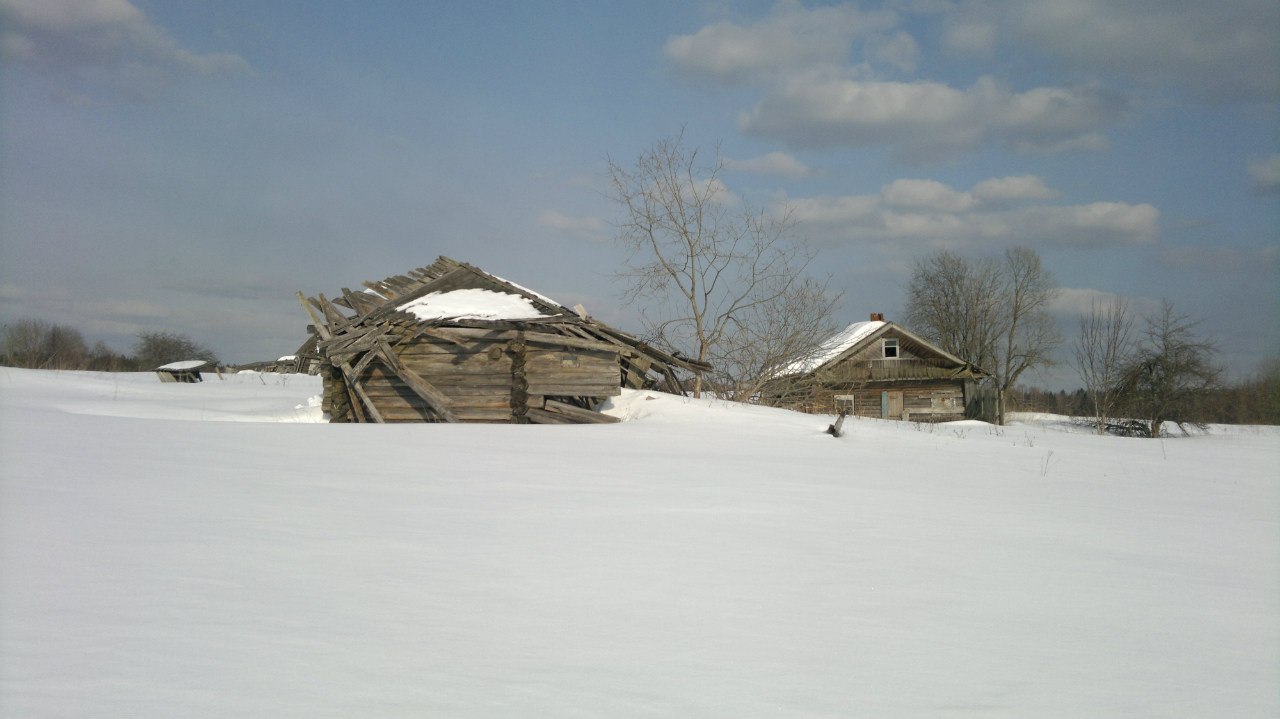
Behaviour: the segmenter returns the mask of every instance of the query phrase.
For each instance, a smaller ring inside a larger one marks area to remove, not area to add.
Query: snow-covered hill
[[[840,440],[822,432],[833,418],[639,392],[623,395],[609,411],[629,421],[596,426],[327,425],[315,405],[315,377],[239,374],[194,385],[160,384],[155,376],[0,370],[0,715],[127,717],[1269,717],[1280,715],[1280,439],[1274,428],[1217,428],[1207,435],[1158,441],[1096,437],[1036,417],[1003,429],[970,422],[930,427],[850,418]]]

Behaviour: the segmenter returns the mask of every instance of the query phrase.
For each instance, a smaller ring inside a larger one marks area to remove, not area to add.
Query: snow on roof
[[[781,375],[801,374],[809,372],[835,358],[885,325],[885,321],[864,321],[854,323],[824,341],[812,355],[793,362],[783,367],[779,373]]]
[[[431,293],[398,306],[398,309],[409,312],[422,320],[449,319],[515,320],[548,316],[542,313],[526,298],[518,295],[482,289],[460,289],[447,292]]]
[[[178,361],[169,363],[155,368],[158,370],[187,370],[199,368],[209,363],[204,360],[188,360],[186,361]]]
[[[508,284],[515,288],[534,296],[546,303],[557,307],[562,306],[560,302],[543,294],[496,275],[489,275],[497,280]]]

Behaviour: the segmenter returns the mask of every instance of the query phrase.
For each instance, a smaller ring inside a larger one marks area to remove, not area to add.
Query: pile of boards
[[[605,399],[620,394],[622,387],[684,393],[680,376],[707,366],[667,353],[587,316],[581,307],[569,309],[544,296],[470,266],[442,256],[433,264],[375,282],[365,282],[361,292],[344,288],[335,298],[297,296],[312,319],[316,354],[324,381],[323,409],[334,422],[444,422],[599,423],[616,421],[594,409]],[[456,310],[458,297],[477,297],[477,293],[516,302],[527,310],[506,316]],[[413,307],[432,304],[455,307],[452,311],[428,316]]]

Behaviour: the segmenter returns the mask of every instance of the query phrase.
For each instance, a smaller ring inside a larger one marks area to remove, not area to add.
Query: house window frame
[[[899,359],[901,356],[901,347],[898,338],[885,338],[882,343],[882,355],[884,359]],[[892,354],[890,354],[890,348],[892,348]]]

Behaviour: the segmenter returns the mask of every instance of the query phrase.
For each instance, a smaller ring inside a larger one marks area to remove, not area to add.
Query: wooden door
[[[903,415],[904,404],[902,391],[882,391],[882,418],[887,419],[901,419]]]

